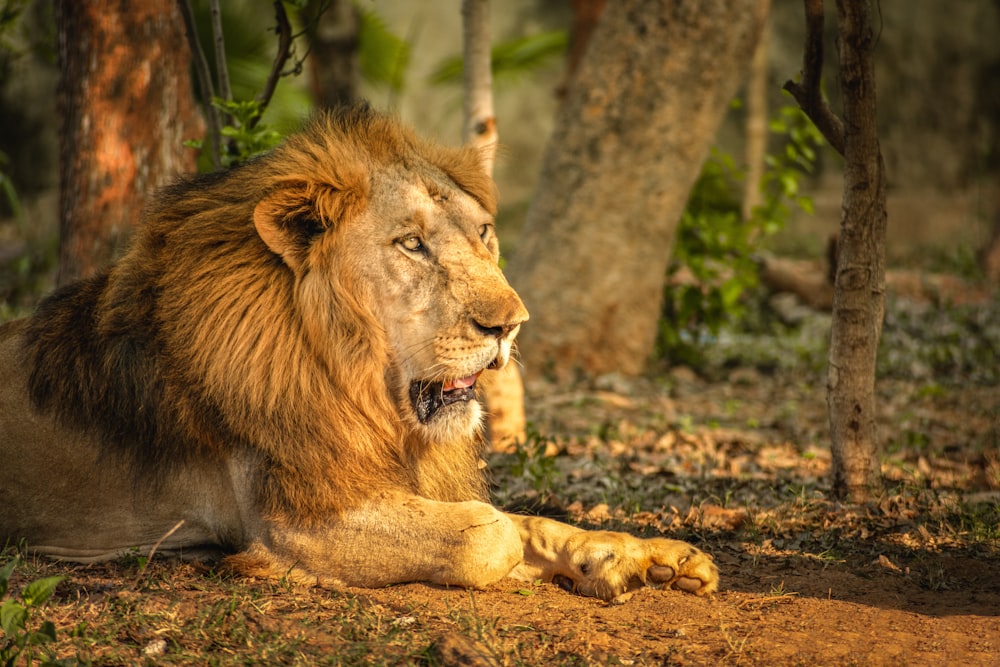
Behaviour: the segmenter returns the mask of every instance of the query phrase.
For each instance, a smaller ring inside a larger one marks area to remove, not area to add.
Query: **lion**
[[[271,152],[226,172],[197,176],[169,186],[154,197],[124,256],[101,274],[60,288],[41,302],[33,316],[0,325],[0,543],[22,542],[39,554],[86,563],[148,552],[192,558],[220,557],[236,572],[335,586],[374,587],[413,582],[482,589],[506,577],[553,582],[577,593],[611,601],[647,584],[710,596],[719,583],[712,557],[682,541],[585,530],[552,519],[506,513],[490,505],[481,456],[479,378],[508,363],[514,339],[529,313],[499,269],[495,188],[473,149],[444,147],[420,138],[395,119],[363,107],[321,114]]]

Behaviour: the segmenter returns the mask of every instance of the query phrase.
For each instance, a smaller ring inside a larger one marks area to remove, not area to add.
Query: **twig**
[[[219,0],[210,0],[210,11],[214,48],[216,61],[219,96],[226,101],[232,100],[232,94],[227,65],[220,4]],[[225,113],[227,124],[232,122]]]
[[[292,41],[291,27],[283,3],[279,0],[273,2],[277,23],[276,31],[279,38],[278,49],[264,88],[256,98],[256,100],[260,106],[260,114],[250,120],[248,124],[251,129],[258,123],[270,101],[276,89],[277,84],[282,75],[284,67],[290,56]]]
[[[205,107],[205,114],[208,125],[208,136],[210,153],[215,169],[221,169],[221,125],[218,110],[211,104],[215,94],[207,59],[198,37],[192,8],[189,0],[182,0],[178,3],[184,21],[187,40],[190,48],[200,91]]]
[[[184,525],[185,520],[181,519],[155,543],[149,552],[146,563],[142,567],[139,572],[139,576],[143,573],[147,565],[163,542],[167,539]]]
[[[791,602],[794,597],[799,595],[793,592],[780,595],[770,595],[748,599],[742,601],[736,605],[738,609],[745,610],[753,608],[758,609],[769,604],[786,603]]]
[[[783,86],[796,100],[803,111],[809,117],[833,148],[844,155],[844,123],[829,107],[821,93],[820,87],[823,59],[823,37],[824,15],[823,0],[804,0],[807,30],[804,54],[801,85],[789,79]]]

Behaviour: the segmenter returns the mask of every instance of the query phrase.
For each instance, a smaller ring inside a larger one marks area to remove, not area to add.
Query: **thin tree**
[[[527,373],[571,377],[577,370],[591,375],[612,371],[640,373],[653,348],[662,301],[662,291],[677,224],[719,123],[744,77],[765,15],[760,0],[620,0],[605,7],[567,92],[545,154],[540,178],[516,249],[507,268],[533,317],[521,334],[520,349]]]
[[[463,138],[467,144],[475,147],[480,153],[484,170],[492,176],[497,146],[499,139],[492,94],[490,0],[462,0],[463,31],[463,107],[464,115]],[[498,372],[485,375],[482,382],[489,414],[488,425],[488,437],[493,449],[501,449],[524,438],[526,423],[522,380],[516,364],[511,363]]]
[[[761,183],[765,167],[768,131],[767,121],[768,109],[767,101],[770,36],[769,20],[765,20],[753,56],[746,87],[746,111],[745,134],[746,178],[742,203],[742,215],[744,220],[750,220],[754,209],[762,203]],[[771,0],[763,0],[764,10],[769,15]]]
[[[481,154],[483,166],[487,173],[492,175],[498,139],[492,92],[490,9],[490,0],[462,0],[463,32],[463,100],[464,122],[463,135],[466,143],[476,147]]]
[[[981,251],[980,258],[984,273],[988,281],[995,285],[1000,285],[1000,189],[998,191],[993,211],[993,221],[990,239]]]
[[[176,1],[160,0],[123,5],[92,0],[59,0],[54,4],[58,35],[60,76],[57,93],[60,121],[60,239],[58,283],[93,274],[113,259],[128,237],[149,191],[196,167],[196,152],[184,146],[185,140],[201,138],[205,127],[193,97],[188,73],[191,63],[188,50],[176,46],[185,42],[183,22]]]
[[[876,125],[876,95],[873,56],[876,39],[872,24],[873,3],[869,0],[837,0],[840,84],[843,100],[843,118],[838,117],[828,106],[820,92],[820,73],[822,69],[824,9],[822,0],[804,0],[807,32],[801,83],[789,81],[784,85],[833,147],[844,157],[843,200],[835,278],[828,373],[828,406],[831,431],[833,491],[836,496],[852,501],[865,501],[882,488],[876,425],[875,377],[876,355],[885,309],[886,202],[885,171]]]

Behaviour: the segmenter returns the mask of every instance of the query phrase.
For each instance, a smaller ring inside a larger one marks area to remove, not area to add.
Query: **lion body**
[[[497,267],[498,249],[493,227],[495,192],[472,149],[446,149],[421,140],[392,120],[364,109],[322,116],[273,152],[231,172],[197,178],[166,189],[153,201],[127,254],[103,274],[59,289],[29,318],[0,326],[0,539],[23,540],[40,553],[79,560],[109,559],[135,549],[192,556],[229,552],[231,565],[249,573],[368,585],[421,580],[478,587],[512,573],[559,575],[572,554],[559,552],[533,525],[488,506],[477,435],[482,412],[472,392],[479,374],[504,365],[526,310]],[[617,573],[618,584],[592,586],[568,571],[582,591],[609,597],[637,575]],[[687,577],[715,590],[714,565],[699,562]],[[552,525],[552,536],[578,529]]]

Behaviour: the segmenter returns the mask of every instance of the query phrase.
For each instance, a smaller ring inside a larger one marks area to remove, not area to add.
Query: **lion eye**
[[[419,252],[424,250],[424,244],[419,236],[414,235],[403,238],[397,242],[406,250],[410,252]]]
[[[480,237],[484,243],[488,242],[490,234],[491,229],[491,225],[486,224],[479,226],[479,233]]]

